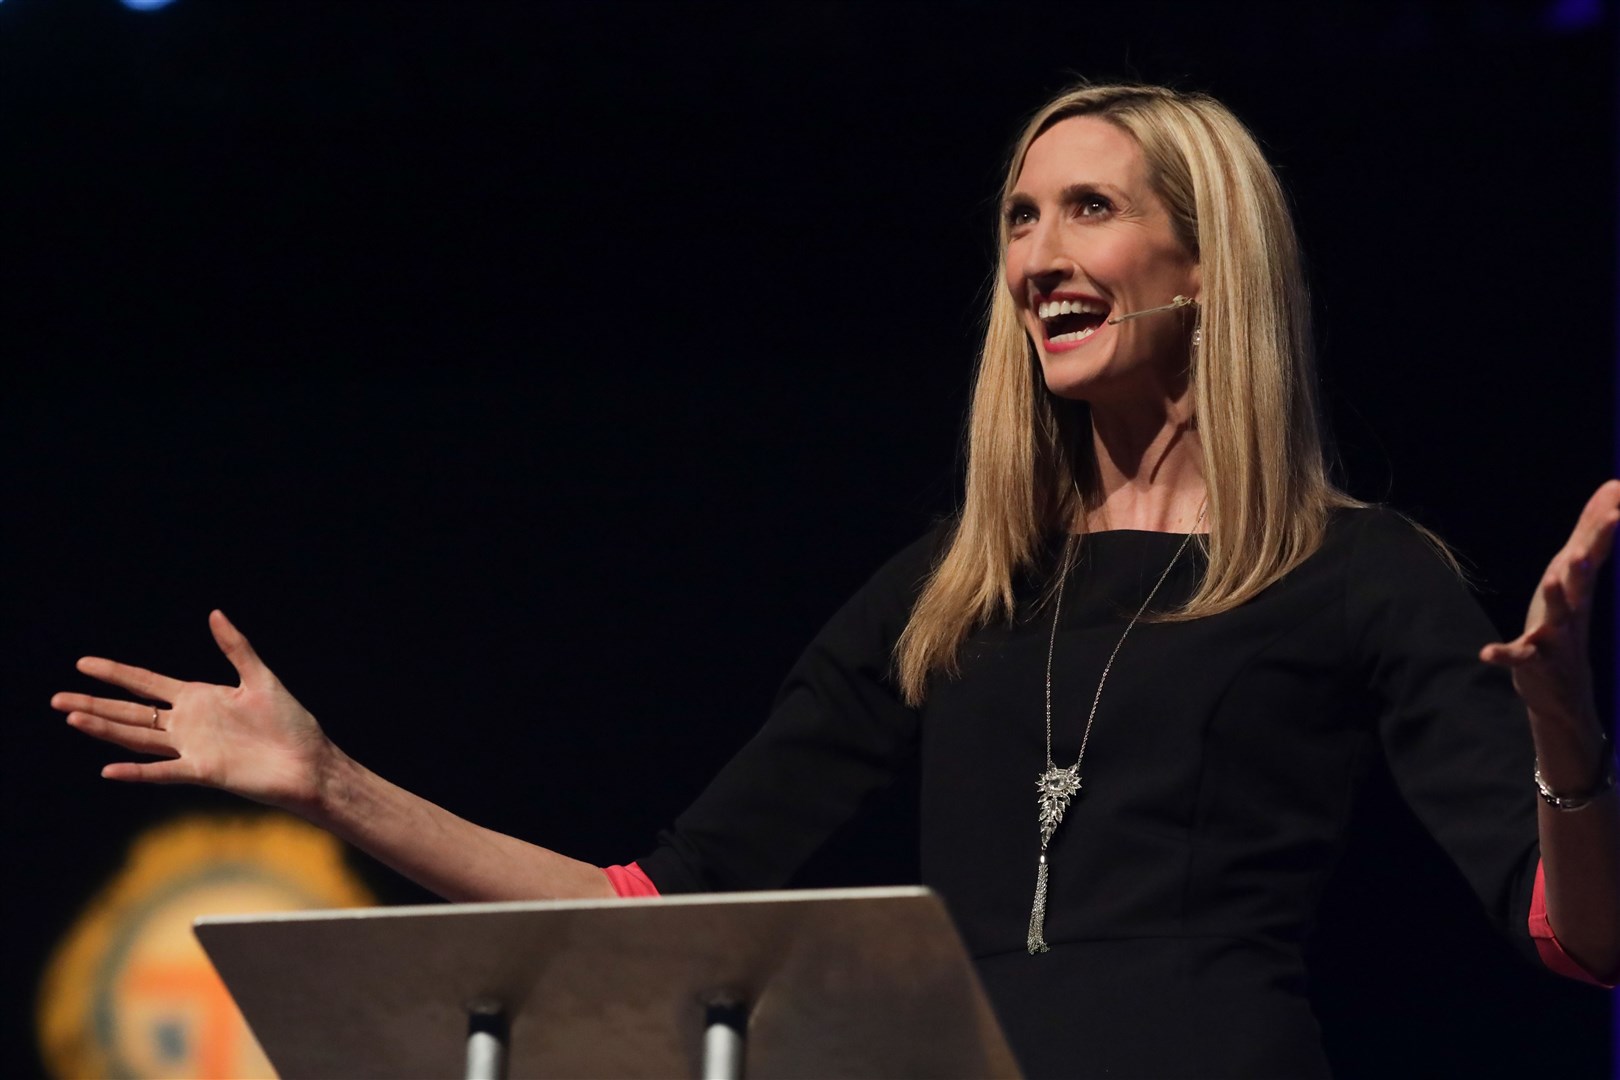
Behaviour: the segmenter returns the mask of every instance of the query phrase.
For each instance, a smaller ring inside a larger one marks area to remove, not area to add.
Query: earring
[[[1192,348],[1197,349],[1201,347],[1202,339],[1202,329],[1200,325],[1194,329],[1191,336],[1191,344]]]

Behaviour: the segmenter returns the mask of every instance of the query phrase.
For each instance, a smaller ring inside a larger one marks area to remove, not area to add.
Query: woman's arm
[[[123,781],[196,784],[218,788],[298,814],[443,897],[457,901],[612,897],[615,892],[599,868],[474,824],[377,776],[346,755],[329,740],[313,716],[279,683],[242,634],[217,610],[209,616],[214,638],[241,678],[237,687],[182,681],[101,658],[83,658],[79,671],[149,700],[167,703],[169,708],[74,693],[55,694],[52,707],[67,713],[67,722],[85,733],[161,760],[109,764],[102,776]]]
[[[1480,659],[1510,669],[1517,692],[1528,709],[1539,771],[1546,788],[1555,794],[1572,796],[1592,792],[1608,772],[1610,747],[1605,743],[1596,708],[1589,651],[1590,614],[1596,575],[1611,551],[1620,514],[1620,479],[1603,484],[1588,502],[1568,542],[1552,560],[1531,602],[1524,633],[1513,641],[1485,646]],[[1579,809],[1561,810],[1543,801],[1537,810],[1548,920],[1565,952],[1590,972],[1611,982],[1620,967],[1620,798],[1612,787]]]

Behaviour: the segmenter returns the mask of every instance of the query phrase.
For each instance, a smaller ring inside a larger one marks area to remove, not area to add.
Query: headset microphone
[[[1182,308],[1194,305],[1198,302],[1194,298],[1177,294],[1170,303],[1156,307],[1116,316],[1107,320],[1107,324],[1115,324],[1153,314]]]

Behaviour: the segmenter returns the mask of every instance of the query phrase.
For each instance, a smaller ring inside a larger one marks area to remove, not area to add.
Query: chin
[[[1090,402],[1100,393],[1102,383],[1100,366],[1095,363],[1080,364],[1067,358],[1054,359],[1043,357],[1041,362],[1044,385],[1050,394],[1068,400]]]
[[[1049,394],[1054,397],[1073,402],[1091,404],[1103,396],[1096,385],[1090,382],[1076,383],[1071,382],[1055,383],[1048,380],[1045,384]]]

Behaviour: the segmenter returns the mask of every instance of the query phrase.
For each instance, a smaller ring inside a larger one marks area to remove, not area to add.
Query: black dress
[[[1120,651],[1104,689],[1081,772],[1084,786],[1053,840],[1046,955],[1024,949],[1038,854],[1035,780],[1044,763],[1043,679],[1052,608],[1037,606],[1033,577],[1015,623],[982,629],[966,644],[959,678],[936,678],[920,711],[901,705],[889,675],[890,655],[939,539],[929,535],[890,561],[827,625],[789,675],[768,721],[639,864],[662,893],[780,887],[818,844],[913,755],[920,755],[922,880],[945,896],[1013,1047],[1029,1076],[1186,1077],[1326,1076],[1318,1029],[1305,997],[1301,947],[1338,851],[1363,763],[1381,745],[1402,794],[1494,915],[1532,953],[1526,926],[1538,850],[1527,720],[1506,676],[1475,658],[1494,631],[1461,582],[1410,524],[1387,510],[1337,512],[1320,552],[1250,603],[1220,616],[1182,623],[1139,622]],[[1098,678],[1125,625],[1182,544],[1183,535],[1121,531],[1087,535],[1064,597],[1053,670],[1054,760],[1073,762]],[[1203,567],[1196,543],[1178,559],[1154,604],[1162,610],[1189,596]]]

